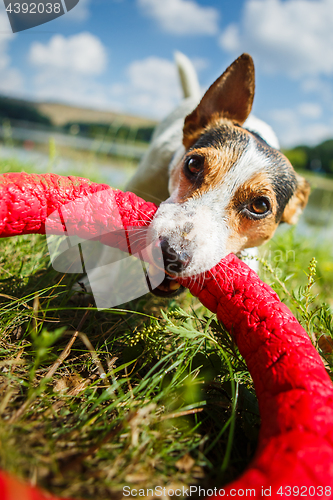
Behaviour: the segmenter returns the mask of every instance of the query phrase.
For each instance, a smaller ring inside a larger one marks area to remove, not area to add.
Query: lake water
[[[104,163],[96,158],[88,161],[80,161],[67,158],[61,158],[57,157],[52,163],[52,167],[50,167],[50,161],[49,156],[38,151],[30,150],[26,150],[22,148],[2,146],[0,148],[0,158],[9,159],[13,158],[19,161],[22,165],[27,164],[29,173],[33,165],[33,172],[40,173],[52,172],[61,175],[73,175],[77,176],[88,177],[97,171],[101,176],[104,182],[114,187],[120,188],[125,185],[127,180],[131,175],[134,169],[128,168],[121,168],[114,162]]]

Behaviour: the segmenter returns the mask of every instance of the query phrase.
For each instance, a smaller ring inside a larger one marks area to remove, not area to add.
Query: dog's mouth
[[[151,292],[155,295],[159,297],[171,297],[176,295],[182,291],[185,288],[177,282],[175,275],[171,276],[162,268],[155,265],[150,264],[149,269],[149,275],[146,276],[148,285]],[[152,281],[154,281],[154,277],[162,271],[164,272],[164,277],[162,281],[157,286],[153,285]]]
[[[177,278],[186,266],[188,262],[185,263],[186,258],[189,262],[191,260],[185,251],[179,254],[169,246],[168,240],[160,237],[155,243],[152,249],[149,270],[149,274],[154,280],[154,276],[158,275],[162,270],[164,273],[163,281],[156,285],[150,283],[149,287],[151,292],[157,296],[162,297],[171,297],[176,295],[182,291],[184,287],[178,283]]]
[[[155,288],[151,290],[153,294],[159,297],[171,297],[176,295],[180,293],[184,288],[184,287],[177,282],[174,278],[165,274],[165,276],[161,284],[159,285]]]

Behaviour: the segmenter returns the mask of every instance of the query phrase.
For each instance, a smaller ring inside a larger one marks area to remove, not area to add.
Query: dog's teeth
[[[169,285],[170,290],[173,290],[174,291],[180,288],[181,285],[176,281],[171,281]]]

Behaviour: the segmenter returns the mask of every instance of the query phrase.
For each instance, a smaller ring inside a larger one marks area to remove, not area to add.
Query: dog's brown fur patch
[[[297,182],[297,188],[294,194],[287,204],[284,210],[281,220],[282,222],[286,222],[290,224],[294,224],[297,223],[299,217],[306,205],[311,191],[310,184],[302,177],[296,174]]]
[[[276,198],[275,194],[268,177],[267,173],[260,172],[254,175],[250,180],[246,181],[243,185],[238,188],[233,197],[230,208],[235,208],[256,198],[264,196],[270,200],[272,212],[275,216],[277,207],[276,204]]]
[[[205,148],[192,149],[191,154],[197,154],[205,158],[204,167],[201,177],[201,181],[198,183],[192,182],[185,176],[183,163],[182,165],[180,189],[179,190],[179,199],[183,202],[190,198],[200,197],[205,193],[218,188],[223,182],[225,176],[235,163],[239,160],[240,154],[238,150],[230,147],[223,150],[210,147]]]
[[[216,115],[205,129],[200,130],[193,148],[189,150],[184,160],[193,155],[198,155],[204,158],[204,165],[203,170],[198,177],[197,181],[192,181],[186,177],[183,171],[184,167],[184,162],[175,169],[175,176],[172,180],[174,183],[177,175],[179,179],[178,183],[180,187],[179,192],[178,199],[183,202],[192,197],[198,197],[209,191],[216,189],[222,184],[225,176],[233,167],[239,161],[251,134],[246,130],[234,124],[231,120],[224,119]]]
[[[277,202],[274,191],[271,186],[265,173],[258,173],[237,190],[227,210],[228,216],[228,225],[231,230],[228,242],[228,249],[234,253],[244,248],[258,246],[269,240],[273,235],[278,225],[276,221]],[[238,208],[261,196],[265,196],[270,200],[271,208],[271,213],[264,218],[254,220],[247,217]]]

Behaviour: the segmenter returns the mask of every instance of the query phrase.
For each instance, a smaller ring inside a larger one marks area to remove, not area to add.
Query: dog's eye
[[[259,197],[247,206],[248,211],[252,214],[256,216],[262,216],[266,214],[270,211],[270,203],[268,199],[264,197]]]
[[[203,157],[199,155],[194,155],[190,156],[185,159],[184,168],[186,173],[194,175],[199,173],[202,171],[204,164],[204,157]]]

